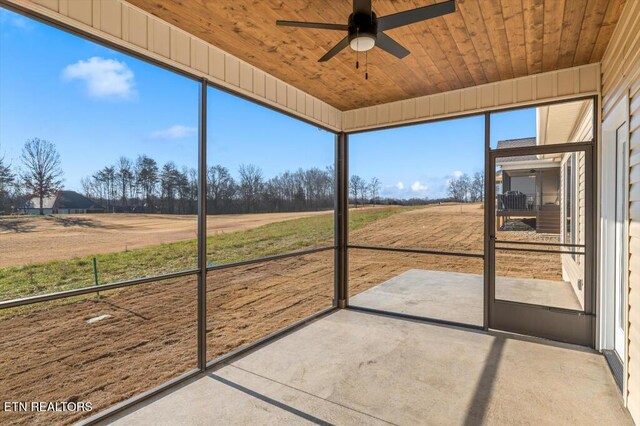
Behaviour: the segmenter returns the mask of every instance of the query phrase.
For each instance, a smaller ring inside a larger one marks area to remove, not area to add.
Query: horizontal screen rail
[[[28,305],[38,303],[94,293],[142,284],[160,281],[192,275],[196,275],[200,272],[196,269],[173,273],[136,279],[85,287],[77,289],[69,290],[17,299],[0,302],[0,310]]]
[[[283,254],[263,257],[244,261],[223,264],[212,266],[207,268],[207,272],[249,265],[254,264],[267,262],[311,254],[331,250],[335,250],[336,246],[324,246],[321,247],[305,250],[296,251]]]
[[[579,152],[588,150],[592,148],[594,143],[592,139],[591,141],[573,142],[559,144],[541,145],[507,148],[491,149],[489,154],[497,158],[513,157],[517,156],[530,155],[553,154]]]
[[[522,245],[548,246],[574,247],[579,248],[584,248],[587,246],[583,244],[577,244],[557,243],[535,242],[518,241],[502,240],[495,240],[495,243],[507,244]]]
[[[443,251],[425,250],[421,249],[401,248],[395,248],[375,246],[352,245],[348,245],[348,248],[352,249],[369,250],[385,251],[405,253],[422,254],[465,257],[484,259],[484,254],[471,253],[453,252]]]
[[[495,247],[495,251],[505,251],[528,252],[541,253],[562,254],[566,254],[585,255],[585,253],[583,252],[564,250],[551,250],[535,249],[521,248],[499,247]]]

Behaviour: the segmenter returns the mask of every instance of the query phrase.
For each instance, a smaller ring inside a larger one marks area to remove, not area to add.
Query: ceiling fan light
[[[375,46],[375,38],[368,36],[362,36],[353,38],[350,42],[350,46],[354,51],[358,51],[362,52],[370,50]]]

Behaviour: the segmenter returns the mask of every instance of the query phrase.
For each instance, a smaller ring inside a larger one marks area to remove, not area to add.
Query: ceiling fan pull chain
[[[356,28],[356,69],[359,69],[359,57],[358,42],[359,32],[359,28]]]
[[[368,51],[365,51],[365,80],[368,80]]]

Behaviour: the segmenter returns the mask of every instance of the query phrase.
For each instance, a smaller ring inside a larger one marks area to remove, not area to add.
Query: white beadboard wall
[[[132,50],[142,55],[182,70],[196,77],[205,77],[210,81],[240,94],[272,106],[285,112],[336,131],[342,130],[341,111],[318,99],[233,56],[146,12],[121,0],[6,0],[21,8],[32,11],[54,21],[71,26],[104,40]]]
[[[598,94],[600,85],[600,65],[597,63],[518,78],[452,91],[343,112],[343,129],[350,132],[444,118],[527,105],[548,101],[560,100]]]

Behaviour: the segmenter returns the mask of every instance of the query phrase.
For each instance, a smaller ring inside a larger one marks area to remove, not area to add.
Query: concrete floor
[[[350,298],[351,305],[436,319],[481,326],[483,325],[483,296],[484,280],[482,275],[463,273],[412,269],[392,278],[385,282]],[[569,282],[503,277],[496,277],[496,299],[515,301],[569,309],[582,310]]]
[[[195,379],[111,419],[109,424],[126,425],[283,424],[420,424],[447,425],[510,424],[569,424],[632,425],[630,418],[621,404],[621,398],[603,357],[591,351],[569,346],[395,318],[348,310],[340,310],[316,321],[216,370]]]

